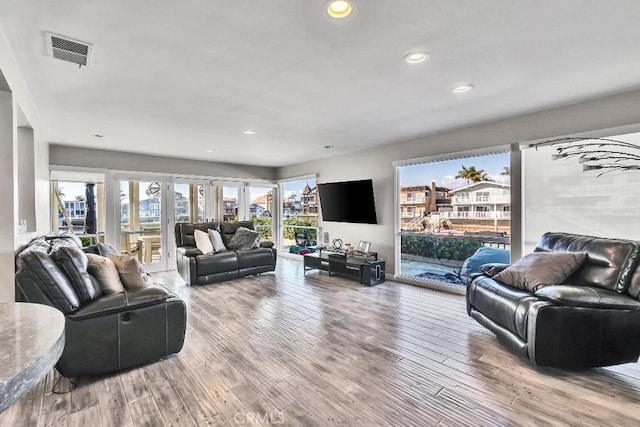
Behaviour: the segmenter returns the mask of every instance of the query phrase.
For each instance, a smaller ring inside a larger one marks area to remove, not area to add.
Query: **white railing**
[[[405,198],[401,198],[400,204],[410,204],[423,203],[426,201],[426,197],[424,196],[420,196],[422,197]]]
[[[498,212],[490,211],[460,211],[458,212],[440,212],[440,216],[443,218],[456,219],[478,219],[482,220],[505,219],[510,219],[510,211],[496,211]]]
[[[475,196],[469,197],[455,196],[451,199],[453,204],[462,204],[485,203],[495,203],[506,204],[510,203],[510,195],[490,195],[488,196]]]

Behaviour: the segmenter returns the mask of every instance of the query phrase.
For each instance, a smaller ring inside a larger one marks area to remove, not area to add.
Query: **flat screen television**
[[[365,180],[325,183],[318,184],[318,192],[323,220],[326,221],[373,224],[377,224],[372,179]]]

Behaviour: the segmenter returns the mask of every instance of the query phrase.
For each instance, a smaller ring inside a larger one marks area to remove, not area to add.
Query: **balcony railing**
[[[452,200],[452,204],[465,204],[486,203],[490,203],[507,204],[511,202],[510,195],[491,195],[487,196],[480,196],[470,197],[454,196]]]
[[[459,219],[477,219],[482,220],[505,219],[510,219],[510,211],[460,211],[456,212],[440,212],[440,218]]]
[[[404,198],[403,200],[402,198],[400,203],[403,204],[410,204],[425,203],[427,199],[425,196],[420,196],[422,197]]]

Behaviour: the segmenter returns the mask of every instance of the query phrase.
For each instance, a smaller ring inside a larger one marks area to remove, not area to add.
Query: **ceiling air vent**
[[[48,32],[46,33],[47,48],[48,54],[55,58],[77,64],[81,67],[90,65],[91,57],[93,48],[92,44],[57,34]]]

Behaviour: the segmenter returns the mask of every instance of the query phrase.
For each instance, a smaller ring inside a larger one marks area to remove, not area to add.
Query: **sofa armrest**
[[[193,246],[183,246],[177,248],[177,252],[185,256],[190,257],[194,257],[198,255],[202,255],[202,252],[197,248]]]
[[[164,303],[170,295],[166,290],[153,286],[133,289],[117,293],[103,296],[82,307],[76,311],[67,315],[70,320],[81,320],[89,318],[94,318],[137,309],[154,305]]]
[[[640,310],[640,302],[628,296],[604,289],[594,287],[580,286],[557,285],[555,286],[547,286],[536,291],[535,295],[539,298],[559,305],[579,307],[610,309],[633,310]]]

